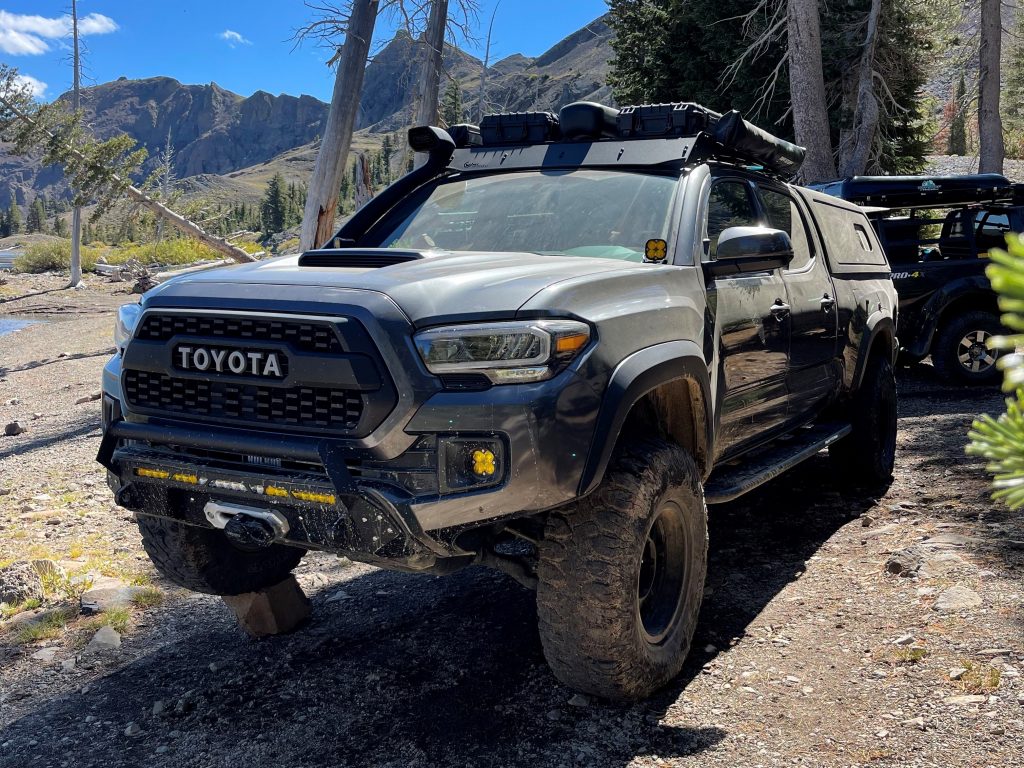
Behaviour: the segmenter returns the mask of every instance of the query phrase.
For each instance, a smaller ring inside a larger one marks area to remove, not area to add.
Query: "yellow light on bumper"
[[[293,490],[291,493],[292,497],[301,501],[313,503],[333,505],[336,501],[336,497],[332,494],[321,493],[305,491]]]
[[[170,478],[170,473],[167,471],[142,467],[140,467],[135,469],[135,474],[140,477],[155,479],[160,479],[164,480]]]
[[[495,457],[494,453],[489,450],[477,450],[472,453],[473,469],[474,474],[481,477],[488,477],[493,476],[496,470]]]

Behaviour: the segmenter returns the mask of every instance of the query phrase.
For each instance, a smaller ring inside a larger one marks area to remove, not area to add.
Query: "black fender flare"
[[[912,339],[908,339],[905,348],[910,357],[922,358],[929,353],[937,328],[946,312],[952,304],[969,297],[974,297],[984,300],[991,298],[994,304],[996,297],[987,277],[983,275],[974,275],[954,280],[936,290],[924,303],[917,312],[918,334]]]
[[[677,340],[659,344],[636,351],[620,362],[611,375],[599,412],[591,447],[579,486],[580,495],[586,495],[595,489],[602,479],[624,423],[633,406],[658,386],[680,379],[692,379],[700,389],[705,411],[703,420],[705,444],[709,453],[712,445],[713,413],[708,410],[711,405],[709,374],[700,346],[690,340]]]
[[[898,343],[896,335],[896,326],[891,316],[881,312],[875,312],[868,318],[858,351],[858,358],[853,380],[853,390],[859,389],[868,366],[869,360],[877,338],[887,332],[891,341],[888,350],[890,363],[894,364],[898,350]]]

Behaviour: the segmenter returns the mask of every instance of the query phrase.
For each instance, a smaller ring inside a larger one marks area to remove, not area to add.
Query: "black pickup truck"
[[[895,349],[896,297],[883,251],[862,211],[851,203],[785,183],[801,162],[804,150],[768,135],[733,113],[721,115],[689,103],[613,108],[578,102],[559,113],[495,114],[478,126],[412,129],[409,142],[428,159],[357,212],[325,248],[263,262],[196,273],[167,282],[119,312],[116,352],[103,373],[104,434],[100,454],[118,503],[135,512],[147,552],[167,578],[192,590],[224,595],[259,590],[284,578],[308,549],[323,550],[392,569],[439,574],[476,563],[499,568],[536,590],[542,645],[557,678],[579,689],[615,699],[642,698],[677,675],[689,650],[701,602],[707,561],[706,505],[730,501],[828,447],[837,472],[821,482],[884,486],[893,468],[896,430]]]
[[[988,338],[1003,332],[997,298],[985,274],[989,249],[1006,247],[1006,234],[1024,232],[1024,187],[996,173],[958,176],[857,177],[817,186],[821,190],[866,207],[893,269],[892,277],[899,294],[901,359],[912,364],[930,355],[936,371],[948,382],[963,384],[995,384],[1000,378],[996,362],[1001,352],[987,348]]]

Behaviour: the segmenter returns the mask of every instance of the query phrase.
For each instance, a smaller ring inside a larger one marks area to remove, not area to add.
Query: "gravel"
[[[220,599],[179,591],[153,575],[167,596],[161,605],[137,612],[117,651],[83,655],[76,635],[24,646],[0,637],[0,765],[90,768],[268,765],[335,766],[619,766],[627,768],[769,766],[1005,766],[1018,764],[1024,747],[1024,548],[1024,517],[991,502],[982,463],[964,455],[965,433],[975,413],[1001,409],[998,391],[945,388],[926,364],[900,371],[900,429],[896,481],[883,497],[839,493],[823,455],[742,500],[711,510],[709,579],[694,651],[677,681],[648,701],[626,706],[578,696],[555,681],[542,658],[532,594],[504,575],[477,568],[440,578],[392,573],[320,554],[308,554],[295,575],[313,602],[310,622],[293,634],[256,640],[246,637]],[[0,491],[0,541],[26,560],[32,547],[67,568],[73,546],[83,543],[123,562],[147,568],[131,516],[113,505],[94,460],[98,439],[98,404],[73,404],[94,391],[109,343],[110,311],[123,297],[99,286],[0,305],[13,313],[33,302],[48,314],[67,304],[84,308],[0,339],[0,404],[17,397],[19,405],[0,406],[0,423],[43,412],[27,434],[0,440]],[[954,587],[971,590],[982,602],[942,613],[934,605]],[[888,572],[887,561],[912,546],[923,546],[919,563],[905,576]],[[45,647],[58,649],[49,664],[30,658]]]

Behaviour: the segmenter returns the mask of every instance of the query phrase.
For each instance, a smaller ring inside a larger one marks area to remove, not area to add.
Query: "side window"
[[[759,188],[761,199],[767,214],[769,227],[784,231],[790,236],[794,250],[794,258],[787,270],[799,270],[809,263],[813,255],[813,247],[807,227],[802,215],[794,200],[790,196],[769,188]]]
[[[707,224],[707,236],[710,241],[710,254],[713,259],[717,250],[718,238],[725,229],[736,226],[755,226],[759,224],[757,212],[747,184],[741,181],[724,180],[713,182],[708,203]]]
[[[988,251],[992,248],[1005,248],[1006,243],[1005,236],[1010,230],[1009,219],[1007,213],[989,212],[980,221],[976,234],[976,238],[979,255],[986,256]]]

